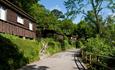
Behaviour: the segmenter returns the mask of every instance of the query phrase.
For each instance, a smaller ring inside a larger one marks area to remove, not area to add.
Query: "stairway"
[[[40,59],[43,59],[47,57],[46,51],[48,47],[48,43],[42,43],[43,47],[40,51],[39,53]]]

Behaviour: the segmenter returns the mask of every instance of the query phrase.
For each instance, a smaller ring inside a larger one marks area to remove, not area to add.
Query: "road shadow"
[[[23,53],[18,51],[20,50],[16,47],[18,46],[13,43],[8,39],[0,35],[0,70],[16,70],[16,69],[21,67],[22,66],[27,64],[28,62],[28,58],[25,58]]]
[[[46,70],[50,67],[44,66],[39,66],[33,65],[30,65],[26,66],[23,67],[23,68],[17,70]]]
[[[79,50],[67,51],[72,53],[72,57],[81,57],[81,50],[79,48]]]

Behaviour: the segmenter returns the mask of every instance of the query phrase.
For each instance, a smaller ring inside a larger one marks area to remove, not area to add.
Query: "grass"
[[[16,45],[20,52],[24,54],[24,57],[29,58],[29,62],[31,62],[39,59],[39,55],[38,54],[40,49],[38,41],[34,40],[25,39],[25,40],[20,38],[16,36],[5,34],[0,34],[2,36],[8,39],[14,44]]]
[[[33,40],[25,39],[25,40],[16,36],[7,34],[4,34],[0,33],[0,56],[1,54],[0,59],[0,70],[15,70],[25,65],[34,61],[39,60],[40,56],[39,58],[39,52],[42,47],[44,47],[43,44],[44,43],[46,44],[47,42],[48,47],[46,51],[46,54],[51,55],[52,55],[58,52],[63,51],[70,48],[73,48],[73,46],[69,44],[68,40],[65,40],[62,42],[57,41],[52,38],[44,38],[37,40]]]
[[[64,51],[68,49],[75,48],[74,46],[69,44],[68,40],[65,40],[62,42],[57,41],[51,38],[46,38],[41,40],[45,42],[43,43],[47,43],[48,45],[47,44],[48,47],[46,51],[46,54],[51,55],[52,55],[58,52]]]
[[[16,69],[21,67],[29,63],[34,61],[39,60],[39,51],[40,49],[39,42],[35,40],[27,40],[26,38],[26,40],[19,38],[19,37],[7,34],[0,34],[0,53],[1,57],[0,58],[0,62],[3,62],[1,63],[0,64],[0,70],[16,70]]]

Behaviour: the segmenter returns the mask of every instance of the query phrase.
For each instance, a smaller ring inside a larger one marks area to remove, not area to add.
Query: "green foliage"
[[[66,48],[64,50],[66,49],[73,48],[76,46],[70,43],[69,42],[68,40],[64,40],[64,46],[62,47]]]
[[[58,18],[64,18],[64,16],[62,12],[56,9],[55,9],[50,12]]]
[[[41,23],[43,20],[43,18],[48,14],[46,13],[47,11],[45,8],[38,4],[32,4],[30,8],[30,11],[29,11],[31,15],[35,18],[37,23]]]
[[[77,24],[77,28],[76,28],[75,32],[77,32],[78,36],[81,38],[85,38],[86,39],[92,37],[94,37],[96,32],[95,32],[94,28],[93,28],[89,25],[90,24],[85,21],[81,21],[79,22],[81,23]]]
[[[113,47],[112,50],[112,56],[115,56],[115,47]]]
[[[58,42],[57,42],[50,38],[49,43],[48,41],[48,46],[47,53],[51,55],[60,51],[61,51],[61,44]]]
[[[30,8],[32,4],[36,4],[39,0],[8,0],[11,2],[17,6],[18,6],[24,10],[25,11],[29,13]]]
[[[69,44],[68,40],[64,40],[63,42],[56,41],[52,38],[42,38],[41,41],[42,43],[46,43],[48,48],[46,50],[46,54],[51,55],[56,53],[62,51],[72,48],[74,48],[74,46],[70,44]],[[42,48],[43,48],[43,47],[42,46]]]
[[[54,30],[59,31],[60,30],[58,26],[59,22],[57,16],[54,15],[49,11],[43,7],[40,6],[42,5],[37,4],[33,4],[30,9],[30,14],[35,18],[37,23],[37,28],[39,29],[36,29],[40,31],[38,32],[43,32],[41,31],[46,29],[49,30]]]
[[[83,48],[84,46],[83,42],[80,40],[78,41],[76,41],[76,48]]]
[[[28,63],[28,58],[25,58],[23,55],[23,53],[19,52],[19,50],[15,44],[10,41],[10,40],[5,37],[4,38],[1,34],[0,37],[0,70],[15,70],[20,67]]]
[[[78,35],[78,41],[76,43],[76,47],[80,47],[84,49],[83,50],[87,53],[85,54],[92,54],[92,58],[96,59],[95,55],[96,56],[100,56],[101,60],[98,62],[102,63],[100,62],[104,63],[108,63],[106,64],[110,66],[113,65],[114,65],[114,60],[112,60],[112,59],[115,55],[115,42],[114,44],[115,40],[115,16],[113,15],[106,14],[106,12],[105,11],[111,11],[112,14],[114,14],[115,10],[115,4],[114,6],[115,1],[113,0],[67,0],[66,2],[65,0],[65,5],[67,9],[67,14],[66,12],[67,18],[73,19],[80,16],[80,15],[84,18],[78,25],[77,23],[77,27],[75,31]],[[104,57],[107,56],[111,57],[110,61],[109,58]],[[98,70],[106,70],[104,69],[103,68],[102,66],[101,69]],[[113,64],[111,63],[112,61],[113,63]],[[99,68],[99,66],[96,67]],[[102,10],[106,10],[104,11]],[[104,12],[104,16],[103,14]],[[97,70],[99,69],[95,69]],[[105,17],[106,16],[108,17]]]
[[[102,28],[103,28],[102,24],[103,24],[102,20],[105,18],[102,13],[104,13],[106,12],[102,10],[110,11],[114,13],[115,11],[115,6],[114,5],[115,1],[113,0],[68,0],[64,2],[65,5],[67,9],[67,14],[68,18],[71,18],[72,19],[80,15],[88,19],[86,20],[91,22],[90,25],[92,22],[95,27],[96,31],[97,34],[101,34],[102,32]],[[104,14],[107,16],[108,16],[108,14]]]
[[[62,20],[61,24],[59,26],[63,34],[68,35],[74,34],[73,33],[76,27],[76,24],[73,24],[72,20],[66,19],[64,20]]]
[[[16,57],[15,60],[19,60],[19,58],[23,58],[24,57],[26,60],[22,61],[23,62],[27,61],[27,63],[33,62],[31,62],[39,59],[39,50],[40,50],[39,43],[37,41],[34,41],[34,40],[24,40],[15,36],[9,35],[8,34],[0,34],[1,36],[9,40],[10,42],[7,43],[13,47],[17,48],[19,53],[22,54],[23,57],[17,56],[18,54],[16,54]],[[11,55],[15,54],[17,52],[11,53]],[[7,50],[7,48],[4,48],[4,51],[6,49]],[[1,46],[1,47],[5,47],[5,46]],[[12,45],[12,42],[14,45]],[[5,42],[3,42],[5,44]],[[12,63],[12,61],[10,61]],[[22,66],[21,64],[20,66]],[[5,39],[2,39],[5,40]],[[13,63],[15,63],[13,62]],[[9,51],[10,52],[10,51]],[[5,55],[5,54],[4,54]],[[15,57],[15,56],[14,56]],[[21,62],[21,61],[20,62]],[[18,63],[17,64],[18,64]]]
[[[84,46],[84,50],[88,53],[92,53],[96,55],[100,55],[105,56],[111,55],[111,48],[109,44],[109,43],[106,42],[106,39],[102,38],[101,38],[97,36],[96,38],[90,38],[85,42]]]
[[[58,33],[66,35],[71,35],[75,32],[73,32],[75,29],[76,25],[72,23],[74,22],[70,21],[72,20],[64,19],[64,14],[60,11],[56,9],[55,9],[51,11],[47,10],[44,6],[39,3],[39,0],[27,0],[29,1],[23,0],[18,0],[12,1],[14,0],[8,0],[20,7],[32,16],[33,16],[33,17],[35,20],[37,24],[37,32],[42,34],[42,31],[47,30],[53,30]]]
[[[68,40],[64,40],[63,42],[56,41],[52,38],[43,38],[37,41],[35,40],[30,40],[24,39],[26,40],[19,38],[19,37],[7,34],[0,34],[0,53],[1,57],[0,58],[0,62],[2,62],[2,65],[0,65],[0,69],[3,70],[16,70],[16,69],[21,67],[29,63],[34,61],[39,60],[39,52],[42,47],[43,49],[43,43],[47,43],[48,47],[46,51],[46,54],[52,55],[53,54],[67,49],[72,48],[72,45],[69,44]]]

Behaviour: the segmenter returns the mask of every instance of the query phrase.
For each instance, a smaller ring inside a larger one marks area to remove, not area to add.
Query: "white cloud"
[[[113,13],[112,16],[113,18],[115,15],[115,13]]]
[[[112,12],[110,12],[106,15],[112,15]]]
[[[57,10],[62,11],[60,6],[58,5],[56,5],[50,9],[50,11],[54,9],[59,9]]]
[[[115,13],[110,12],[106,15],[110,15],[115,16]]]

